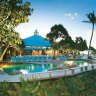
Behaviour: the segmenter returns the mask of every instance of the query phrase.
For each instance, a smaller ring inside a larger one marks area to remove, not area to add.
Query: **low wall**
[[[13,75],[4,74],[0,74],[0,82],[5,82],[3,81],[12,82],[20,82],[20,79],[21,77],[25,79],[23,80],[41,80],[48,79],[57,78],[71,76],[82,73],[87,71],[96,70],[96,64],[88,64],[90,65],[79,67],[70,68],[68,69],[56,70],[44,72],[32,73],[27,74]]]
[[[56,78],[63,77],[70,76],[82,73],[88,71],[95,70],[96,68],[96,64],[88,64],[90,65],[80,67],[68,68],[70,69],[57,70],[45,72],[35,73],[30,74],[27,79],[29,80],[40,79],[38,80],[47,79]],[[27,75],[27,74],[26,73],[26,75]]]

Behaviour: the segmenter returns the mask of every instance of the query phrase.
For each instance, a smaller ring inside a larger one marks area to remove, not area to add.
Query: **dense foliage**
[[[54,49],[58,49],[63,48],[61,49],[66,49],[70,48],[71,49],[75,49],[81,51],[87,50],[88,48],[87,47],[87,43],[85,39],[84,41],[82,37],[76,37],[76,40],[75,41],[71,39],[73,38],[71,37],[66,29],[65,27],[64,29],[64,26],[60,24],[59,25],[55,25],[51,27],[51,31],[46,35],[46,38],[52,42],[52,46]],[[59,41],[56,40],[60,39],[59,40]]]
[[[90,49],[92,52],[92,54],[96,54],[96,49],[95,48],[91,46]]]
[[[76,37],[75,44],[75,49],[82,51],[87,50],[88,49],[86,40],[82,40],[84,39],[81,37]]]
[[[55,24],[57,25],[52,26],[50,31],[46,36],[47,39],[51,42],[52,42],[52,47],[55,49],[57,49],[57,43],[58,45],[57,40],[59,39],[64,40],[68,37],[69,37],[68,33],[66,29],[67,28],[62,27],[64,26],[60,24],[59,25]]]
[[[54,55],[53,53],[55,59],[55,50],[58,49],[58,45],[57,41],[58,39],[65,40],[69,35],[66,29],[67,28],[62,27],[64,26],[60,24],[59,25],[55,24],[57,25],[52,26],[49,33],[46,35],[46,38],[52,43],[52,47],[54,50]],[[61,47],[61,46],[60,45],[60,47]]]
[[[32,9],[30,7],[30,2],[27,2],[23,3],[22,0],[0,0],[0,49],[4,50],[3,51],[0,57],[0,61],[3,59],[4,55],[5,54],[7,49],[10,47],[17,47],[18,44],[19,46],[22,42],[22,41],[18,33],[14,30],[16,26],[17,27],[19,24],[23,23],[28,22],[28,16],[30,16],[32,12]]]
[[[76,76],[75,76],[63,78],[51,80],[41,81],[25,81],[22,79],[21,81],[23,82],[19,83],[5,83],[7,82],[0,83],[0,96],[95,96],[96,94],[96,70],[94,71],[87,72]]]
[[[58,24],[60,25],[55,24],[57,25],[52,26],[50,31],[46,36],[52,43],[56,42],[56,39],[60,38],[64,39],[69,36],[67,30],[62,26],[64,25]]]

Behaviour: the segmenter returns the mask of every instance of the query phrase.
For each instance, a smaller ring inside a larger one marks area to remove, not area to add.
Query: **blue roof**
[[[27,38],[23,39],[23,41],[26,47],[27,46],[39,46],[44,47],[42,46],[46,47],[50,47],[51,45],[51,43],[50,42],[46,40],[42,37],[39,35],[36,34]]]

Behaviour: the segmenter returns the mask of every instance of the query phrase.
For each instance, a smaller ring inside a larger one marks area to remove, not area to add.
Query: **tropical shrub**
[[[76,75],[71,77],[67,77],[63,78],[55,79],[40,81],[26,81],[22,79],[20,83],[8,83],[6,82],[0,83],[0,96],[96,96],[96,70],[88,72],[86,72],[82,74]]]

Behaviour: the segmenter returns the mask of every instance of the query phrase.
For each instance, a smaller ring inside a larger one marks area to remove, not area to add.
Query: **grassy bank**
[[[57,79],[44,81],[36,81],[32,82],[28,81],[24,81],[22,78],[21,81],[23,82],[19,83],[9,83],[3,82],[5,83],[0,83],[0,96],[96,96],[96,69],[95,71],[85,72],[87,73],[80,74],[76,76],[69,77]]]

